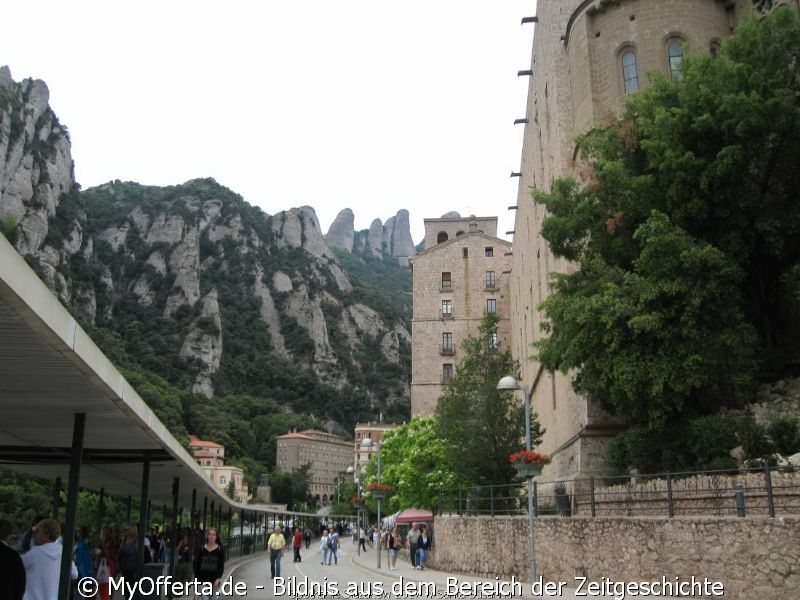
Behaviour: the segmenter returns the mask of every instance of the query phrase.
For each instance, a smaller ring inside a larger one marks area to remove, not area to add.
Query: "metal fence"
[[[563,516],[673,516],[691,515],[740,516],[800,514],[800,469],[766,466],[740,470],[667,473],[618,477],[598,477],[557,481],[533,481],[534,506],[537,514]],[[527,514],[527,491],[525,483],[497,486],[479,486],[439,489],[438,515],[502,515]]]

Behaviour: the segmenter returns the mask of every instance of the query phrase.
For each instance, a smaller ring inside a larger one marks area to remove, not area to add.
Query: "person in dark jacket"
[[[199,549],[195,556],[194,571],[196,579],[201,582],[208,582],[212,583],[214,588],[219,588],[224,570],[224,552],[222,547],[218,542],[218,534],[216,528],[208,528],[206,535],[206,544]]]
[[[0,520],[0,582],[4,582],[0,589],[0,600],[21,600],[26,590],[26,571],[19,553],[14,549],[8,546],[5,541],[11,532],[12,527],[9,521],[5,520]]]

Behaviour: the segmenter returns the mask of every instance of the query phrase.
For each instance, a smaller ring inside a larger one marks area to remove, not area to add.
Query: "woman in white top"
[[[324,565],[327,563],[328,547],[328,540],[329,542],[328,533],[328,529],[324,529],[320,541],[320,549],[322,558],[320,563]]]

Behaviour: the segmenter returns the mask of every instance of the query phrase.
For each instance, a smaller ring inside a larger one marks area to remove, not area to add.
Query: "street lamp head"
[[[522,389],[519,383],[514,377],[510,376],[505,376],[500,379],[497,385],[496,389],[501,391],[508,390],[518,390]]]
[[[352,466],[348,466],[346,470],[346,472],[348,475],[352,475],[354,473],[354,469]]]

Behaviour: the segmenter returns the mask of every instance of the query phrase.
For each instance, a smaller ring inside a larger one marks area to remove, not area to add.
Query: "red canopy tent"
[[[398,514],[394,519],[396,524],[409,524],[415,522],[424,522],[431,523],[433,519],[433,514],[429,511],[421,509],[411,508],[412,509],[407,509]]]

